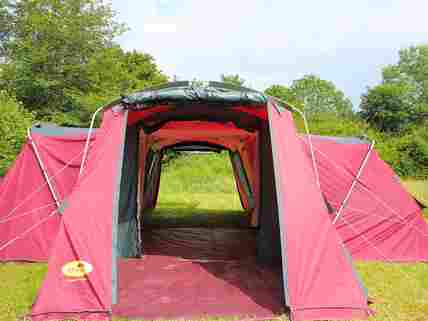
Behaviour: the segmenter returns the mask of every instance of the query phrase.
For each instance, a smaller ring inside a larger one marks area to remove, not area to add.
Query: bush
[[[14,160],[21,149],[24,142],[25,142],[27,129],[31,126],[34,119],[33,115],[22,107],[22,105],[3,91],[0,91],[0,176],[4,175],[6,171]]]
[[[375,147],[382,159],[386,161],[394,170],[399,176],[423,179],[428,178],[428,130],[426,126],[412,128],[405,132],[398,135],[393,135],[384,133],[372,128],[364,121],[356,117],[342,118],[329,114],[321,114],[309,119],[309,125],[311,134],[315,134],[329,136],[352,136],[357,137],[366,136],[367,139],[376,141]],[[295,119],[299,132],[305,133],[304,123],[299,116],[295,115]]]
[[[422,179],[428,178],[428,134],[426,129],[416,129],[399,138],[397,138],[395,143],[397,151],[396,159],[394,168],[400,176],[421,178]]]

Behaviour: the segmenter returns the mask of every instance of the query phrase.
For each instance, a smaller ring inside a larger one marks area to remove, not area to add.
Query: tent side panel
[[[382,261],[398,261],[405,262],[428,261],[428,225],[423,217],[420,207],[401,184],[399,179],[390,167],[373,151],[363,172],[341,216],[335,226],[354,259]],[[368,144],[359,144],[339,143],[330,140],[314,139],[321,182],[321,188],[330,205],[337,211],[349,189],[362,161],[367,153]],[[303,138],[303,143],[309,156],[306,140]]]
[[[0,188],[0,247],[10,241],[22,235],[0,251],[0,261],[47,261],[59,228],[60,215],[49,216],[57,207],[50,192],[31,145],[27,143],[6,176]],[[65,137],[49,136],[43,136],[35,131],[33,137],[52,185],[61,202],[70,194],[76,182],[84,141],[84,136],[69,136]]]
[[[280,227],[282,246],[282,256],[285,260],[284,279],[288,297],[287,303],[291,311],[292,320],[313,320],[367,318],[369,314],[366,295],[355,277],[353,268],[346,256],[342,242],[330,219],[320,191],[315,180],[313,168],[305,153],[297,134],[291,113],[287,111],[280,111],[271,101],[268,106],[273,155],[280,221]]]
[[[84,319],[93,320],[108,320],[111,314],[112,298],[113,226],[113,214],[118,182],[117,174],[122,155],[126,122],[126,113],[109,110],[104,115],[101,128],[97,132],[97,138],[91,148],[84,173],[71,196],[61,222],[58,236],[49,261],[47,274],[31,312],[32,320]]]
[[[45,182],[44,178],[30,145],[26,144],[14,164],[4,179],[0,192],[0,261],[45,261],[49,256],[51,246],[57,233],[60,219],[59,215],[51,218],[47,218],[56,207],[55,203]],[[47,219],[44,223],[31,232],[25,232],[30,230],[41,221]],[[21,235],[25,237],[15,239]]]

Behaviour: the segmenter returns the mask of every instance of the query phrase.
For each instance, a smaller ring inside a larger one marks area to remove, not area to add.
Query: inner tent
[[[129,258],[118,261],[118,271],[116,304],[113,310],[114,314],[130,317],[163,318],[251,315],[268,317],[281,312],[284,306],[281,263],[281,246],[271,144],[265,106],[233,107],[204,104],[188,104],[183,106],[160,105],[150,109],[129,111],[120,187],[117,244],[117,256]],[[156,206],[159,192],[163,153],[170,148],[182,150],[225,150],[229,153],[237,188],[248,225],[246,229],[197,229],[193,228],[169,229],[151,229],[145,222],[145,218]]]

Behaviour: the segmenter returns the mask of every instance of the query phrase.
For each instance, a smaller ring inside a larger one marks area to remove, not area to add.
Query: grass
[[[404,183],[406,187],[414,196],[418,201],[428,207],[428,185],[426,181],[408,180],[404,181]],[[426,216],[428,219],[428,209],[425,210]]]
[[[174,225],[185,224],[202,224],[206,220],[210,220],[209,224],[220,225],[224,224],[241,226],[243,218],[239,197],[236,192],[230,166],[226,159],[226,154],[219,155],[193,155],[176,160],[167,167],[162,174],[159,207],[149,216],[153,223],[166,218]],[[365,263],[357,262],[356,266],[358,271],[369,291],[369,295],[375,302],[371,307],[378,313],[369,321],[428,321],[428,266],[424,264],[401,264]],[[27,312],[31,306],[46,270],[46,264],[0,264],[0,321],[13,321]],[[405,181],[407,188],[421,200],[428,200],[428,182],[416,181]],[[203,321],[224,321],[233,319],[212,318]],[[126,321],[123,319],[115,319],[115,321]],[[282,320],[288,320],[285,316]],[[428,210],[426,214],[428,219]]]

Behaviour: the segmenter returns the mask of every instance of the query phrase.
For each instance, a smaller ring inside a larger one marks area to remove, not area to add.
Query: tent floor
[[[212,316],[272,317],[283,312],[281,270],[277,268],[265,266],[256,263],[255,250],[255,231],[247,229],[170,228],[146,231],[143,241],[145,254],[142,259],[124,259],[119,262],[119,301],[113,310],[114,315],[131,318],[156,319],[194,319]]]

